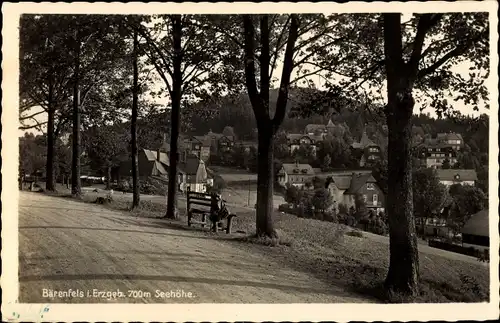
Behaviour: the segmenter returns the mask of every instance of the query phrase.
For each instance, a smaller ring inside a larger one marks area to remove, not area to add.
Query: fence
[[[475,248],[471,247],[463,247],[463,246],[450,243],[436,240],[429,240],[428,242],[428,246],[440,249],[457,253],[475,257],[479,257],[483,255],[485,253],[484,252]]]

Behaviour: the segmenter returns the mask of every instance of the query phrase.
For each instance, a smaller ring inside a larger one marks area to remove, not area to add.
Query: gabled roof
[[[326,128],[326,126],[322,124],[307,124],[305,128],[305,133],[314,133],[314,132],[319,130],[324,131]]]
[[[356,194],[362,186],[369,182],[373,183],[377,183],[374,177],[370,174],[353,174],[351,178],[350,188],[343,194]]]
[[[437,139],[444,140],[459,140],[463,141],[463,139],[462,135],[458,133],[451,132],[449,133],[438,133],[437,135]]]
[[[473,169],[438,169],[436,170],[437,174],[437,178],[438,177],[440,181],[455,181],[459,182],[464,181],[477,181],[477,174],[475,170]]]
[[[327,124],[327,127],[335,127],[335,126],[331,119],[330,119]]]
[[[143,149],[143,151],[147,159],[147,160],[152,162],[157,160],[157,151],[153,150]],[[164,152],[160,152],[160,162],[164,164],[164,165],[168,167],[169,165],[169,161],[168,154]]]
[[[366,131],[365,132],[364,130],[361,138],[359,142],[355,142],[350,146],[355,149],[363,149],[370,146],[378,146],[378,145],[368,138]]]
[[[167,175],[168,174],[166,169],[164,167],[162,163],[156,160],[154,162],[154,167],[158,170],[160,174],[165,175]]]
[[[282,165],[285,172],[289,175],[314,175],[314,171],[311,165],[307,164],[289,163],[285,163]]]
[[[217,140],[222,139],[220,138],[224,137],[230,140],[234,141],[236,139],[232,136],[227,136],[221,133],[215,133],[210,130],[205,136],[211,139],[215,138]]]
[[[484,209],[471,217],[465,224],[461,231],[463,235],[464,234],[475,235],[480,236],[489,237],[489,209]]]
[[[334,184],[337,188],[341,190],[346,190],[350,188],[352,176],[348,175],[340,175],[338,176],[331,176],[332,179]]]
[[[207,136],[192,136],[192,137],[186,140],[186,141],[192,143],[190,142],[196,141],[200,143],[203,147],[209,147],[211,144],[211,138]]]

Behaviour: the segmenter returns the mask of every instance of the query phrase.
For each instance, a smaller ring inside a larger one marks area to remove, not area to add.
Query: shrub
[[[347,206],[348,205],[342,204],[344,203],[339,203],[338,208],[338,213],[341,214],[348,214],[349,210]]]
[[[324,221],[333,222],[338,222],[337,218],[337,214],[334,212],[328,211],[323,214],[323,219]]]
[[[323,188],[319,188],[317,189],[316,189],[313,196],[312,195],[311,203],[317,211],[324,211],[331,207],[333,203],[333,199],[330,193],[327,189]]]

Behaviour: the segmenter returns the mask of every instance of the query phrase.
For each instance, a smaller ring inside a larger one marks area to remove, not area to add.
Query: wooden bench
[[[224,202],[217,194],[203,193],[188,191],[187,194],[187,210],[188,224],[189,228],[193,224],[200,224],[203,229],[211,221],[211,231],[217,232],[222,223],[218,218],[217,213],[221,208],[225,208]],[[227,234],[231,233],[232,218],[237,216],[234,214],[228,214],[222,220],[226,219],[226,225],[225,230]],[[201,216],[201,221],[193,220],[193,216]],[[218,204],[222,201],[221,205]],[[208,215],[208,221],[206,220]]]

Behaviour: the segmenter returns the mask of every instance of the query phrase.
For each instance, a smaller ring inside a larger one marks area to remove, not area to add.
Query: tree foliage
[[[449,202],[448,199],[447,189],[444,185],[440,183],[435,170],[431,168],[421,168],[413,171],[413,200],[415,216],[423,218],[433,217],[439,215],[443,207]]]
[[[481,189],[474,186],[455,184],[450,187],[450,194],[453,200],[450,212],[450,221],[457,230],[461,229],[466,222],[471,218],[471,216],[487,207],[487,198],[485,194]]]

